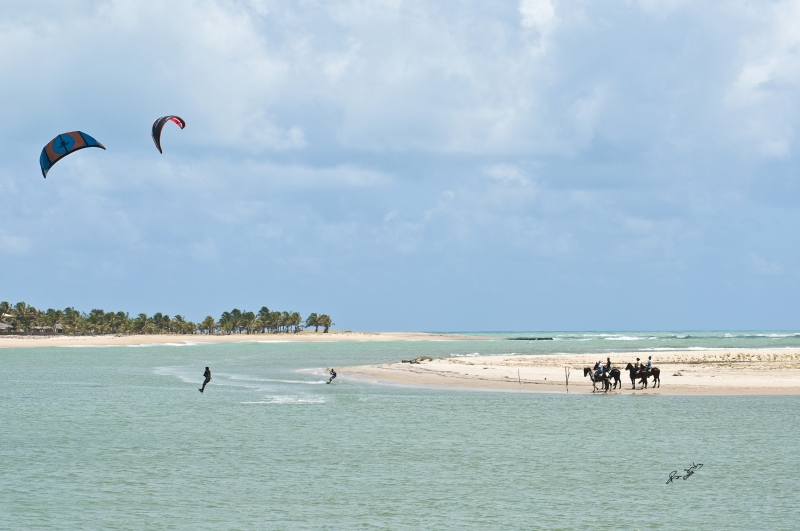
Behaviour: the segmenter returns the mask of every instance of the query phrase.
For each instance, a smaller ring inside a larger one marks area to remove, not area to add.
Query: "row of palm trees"
[[[71,307],[60,310],[50,309],[42,311],[21,301],[13,305],[3,300],[0,304],[0,332],[8,333],[12,332],[29,334],[62,333],[77,335],[118,334],[193,334],[197,333],[212,334],[296,333],[312,326],[317,333],[321,327],[326,334],[334,324],[328,315],[312,313],[304,321],[298,312],[271,311],[265,305],[257,313],[236,309],[224,312],[217,321],[209,315],[201,323],[195,323],[180,315],[171,316],[160,313],[149,316],[143,312],[132,318],[127,312],[107,312],[95,308],[88,313],[81,312]]]

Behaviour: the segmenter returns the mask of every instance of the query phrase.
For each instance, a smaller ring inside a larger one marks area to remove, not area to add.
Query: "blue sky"
[[[502,2],[178,0],[53,1],[3,0],[0,13],[0,299],[49,307],[181,313],[195,320],[233,307],[325,312],[343,329],[369,330],[794,329],[798,324],[800,193],[797,152],[800,109],[800,3],[796,2],[580,1],[530,0]],[[60,132],[82,130],[101,141],[108,150],[85,150],[61,160],[43,180],[37,162],[42,146]],[[183,116],[187,129],[166,126],[160,156],[149,137],[152,120],[167,113]]]

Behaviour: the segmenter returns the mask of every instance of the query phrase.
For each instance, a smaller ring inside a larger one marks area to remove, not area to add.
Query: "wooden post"
[[[518,368],[518,379],[520,386],[521,384],[520,371]]]
[[[570,372],[569,367],[565,367],[565,371],[566,385],[567,393],[569,392],[568,390],[569,374]]]

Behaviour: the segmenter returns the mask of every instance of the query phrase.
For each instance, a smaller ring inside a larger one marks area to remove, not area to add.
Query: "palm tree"
[[[134,331],[141,333],[148,333],[144,330],[152,323],[152,319],[149,318],[146,313],[140,313],[133,321],[133,327]]]
[[[140,313],[134,319],[124,312],[107,312],[96,308],[87,313],[83,313],[70,306],[62,310],[55,310],[51,308],[46,311],[40,311],[24,302],[18,302],[15,306],[3,300],[0,304],[0,321],[15,325],[18,330],[28,334],[41,330],[61,330],[68,334],[97,334],[120,333],[161,334],[168,333],[189,334],[204,332],[209,334],[220,333],[297,333],[307,327],[315,326],[315,333],[323,326],[323,333],[327,333],[333,324],[329,316],[312,313],[304,321],[298,312],[270,311],[268,307],[262,306],[258,312],[244,311],[235,308],[229,312],[224,312],[217,323],[212,316],[207,316],[200,324],[195,324],[179,314],[173,318],[159,312],[150,317],[145,313]]]
[[[319,316],[315,313],[311,313],[305,321],[306,328],[315,327],[315,332],[317,332],[320,325]]]
[[[180,315],[176,315],[172,321],[173,331],[177,331],[179,334],[183,334],[185,329],[186,321],[184,317]]]
[[[261,333],[264,333],[269,327],[270,317],[271,313],[268,307],[262,306],[257,315],[257,320],[256,324],[260,329]]]
[[[214,331],[217,326],[213,317],[211,316],[207,316],[200,325],[201,330],[205,330],[210,336]]]
[[[242,326],[242,314],[241,310],[235,308],[230,312],[232,324],[232,329],[240,334]]]
[[[81,323],[81,317],[80,312],[76,310],[72,307],[68,307],[63,310],[64,316],[64,324],[67,332],[68,330],[73,334],[77,333],[78,330]]]
[[[34,322],[38,316],[38,312],[33,306],[29,306],[24,302],[18,302],[14,307],[12,314],[18,325],[25,330],[27,334],[30,334],[30,329]]]
[[[334,325],[334,324],[331,319],[327,314],[324,314],[319,317],[320,326],[324,326],[324,329],[323,333],[328,333],[329,328]]]
[[[297,333],[300,329],[302,325],[303,320],[299,313],[300,312],[292,312],[290,315],[291,327],[292,325],[294,329],[294,333]]]
[[[233,318],[230,312],[224,311],[219,320],[219,327],[222,331],[226,331],[226,333],[230,333],[229,330],[232,329],[232,320]]]
[[[256,321],[256,317],[254,313],[250,311],[243,313],[241,317],[241,324],[245,329],[247,334],[250,334],[252,329],[254,329]]]

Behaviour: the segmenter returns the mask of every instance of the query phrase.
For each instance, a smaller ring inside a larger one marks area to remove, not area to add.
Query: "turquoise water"
[[[538,341],[351,343],[261,343],[111,348],[0,349],[5,376],[0,392],[0,529],[172,529],[177,530],[286,529],[797,529],[800,512],[800,468],[797,439],[800,434],[800,400],[796,397],[751,397],[548,394],[419,388],[368,384],[341,377],[325,386],[320,368],[383,362],[425,354],[437,357],[479,353],[592,352],[604,349],[656,349],[685,339],[611,339],[573,334],[577,339]],[[723,333],[696,338],[686,348],[705,342],[753,342],[760,346],[800,346],[800,337],[725,338]],[[689,467],[693,462],[705,465],[688,479],[665,485],[669,472]],[[204,396],[197,392],[206,364],[215,375]]]

